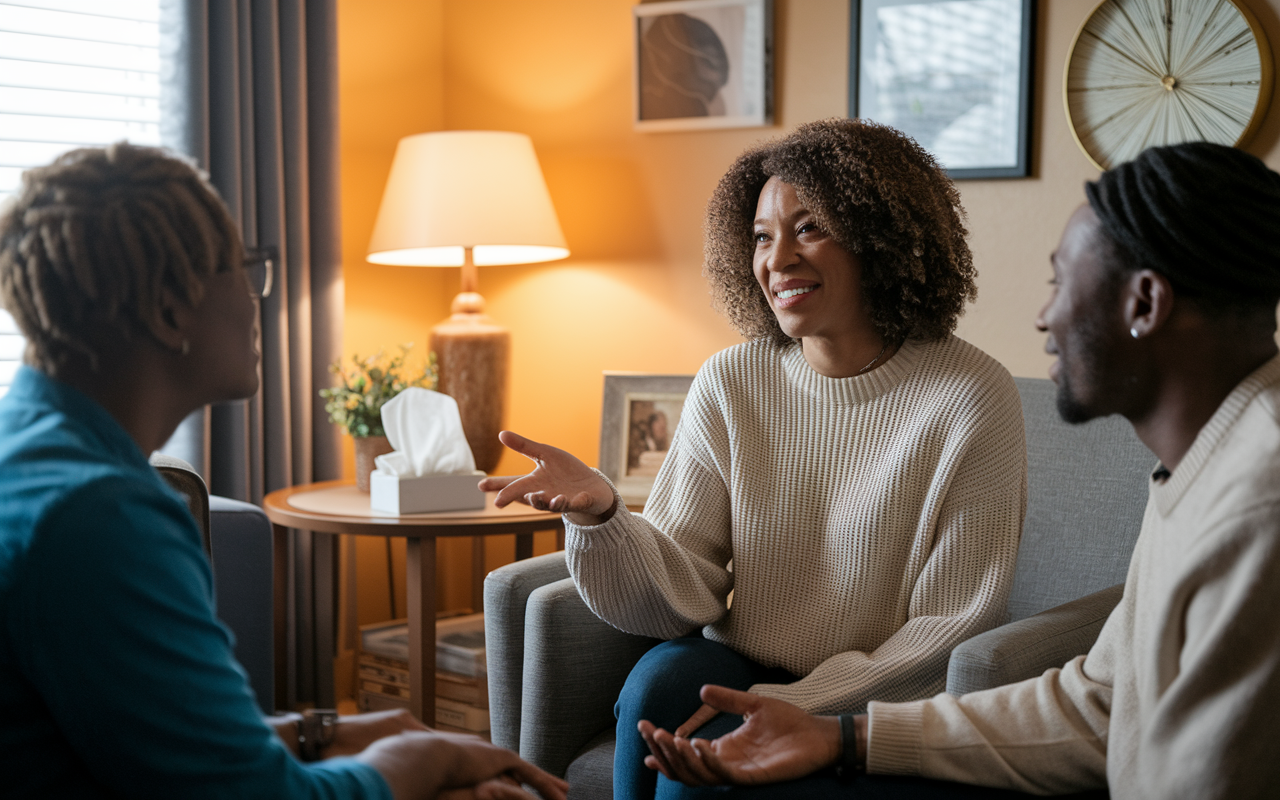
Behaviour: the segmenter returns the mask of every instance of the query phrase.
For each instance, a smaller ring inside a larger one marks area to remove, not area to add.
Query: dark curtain
[[[219,405],[191,415],[165,450],[191,461],[206,477],[211,493],[259,504],[267,491],[341,476],[338,432],[328,423],[317,389],[327,385],[327,367],[340,353],[343,290],[339,225],[335,0],[163,0],[162,29],[165,68],[161,78],[165,144],[193,157],[208,173],[241,228],[246,245],[279,247],[273,293],[261,303],[262,389],[250,400]],[[277,687],[276,707],[293,708],[302,703],[332,707],[334,641],[317,641],[317,631],[333,630],[333,625],[315,626],[317,617],[335,614],[336,545],[334,536],[295,531],[289,536],[288,686]]]

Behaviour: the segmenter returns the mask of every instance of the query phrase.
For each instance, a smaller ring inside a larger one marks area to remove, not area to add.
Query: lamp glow
[[[484,301],[478,292],[477,266],[536,263],[566,258],[569,252],[530,138],[524,134],[488,131],[449,131],[406,136],[399,142],[369,245],[367,260],[375,264],[434,267],[462,267],[461,291],[453,300],[451,317],[432,328],[431,347],[437,358],[440,390],[457,399],[465,433],[479,469],[491,472],[502,454],[496,435],[502,426],[510,334],[484,314]]]

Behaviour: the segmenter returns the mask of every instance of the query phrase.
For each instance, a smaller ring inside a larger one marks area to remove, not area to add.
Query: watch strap
[[[333,741],[338,714],[335,710],[327,709],[318,710],[312,709],[305,712],[298,724],[298,742],[300,758],[305,762],[312,762],[320,760],[323,749]]]
[[[837,775],[844,780],[850,780],[862,769],[857,761],[857,752],[856,727],[854,715],[850,714],[843,714],[838,716],[840,727],[840,752],[836,767]]]

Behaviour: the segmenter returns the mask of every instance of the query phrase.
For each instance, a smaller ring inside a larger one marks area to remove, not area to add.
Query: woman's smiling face
[[[847,250],[819,226],[813,214],[799,199],[793,186],[775,176],[770,178],[760,193],[753,229],[755,243],[753,271],[783,331],[793,338],[818,337],[840,339],[856,333],[865,314],[861,290],[861,264],[858,257]]]

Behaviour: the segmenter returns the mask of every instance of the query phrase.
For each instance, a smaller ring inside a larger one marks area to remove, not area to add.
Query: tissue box
[[[370,474],[370,505],[373,510],[398,514],[484,509],[486,501],[485,493],[476,488],[478,483],[486,474],[478,470],[471,473],[426,475],[418,477],[398,477],[375,471]]]

